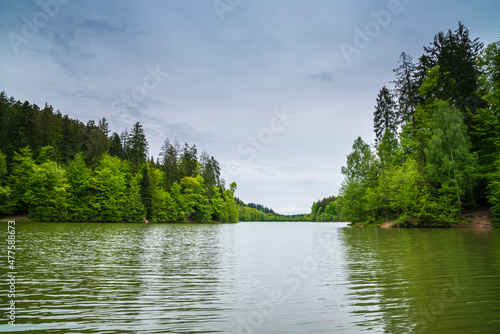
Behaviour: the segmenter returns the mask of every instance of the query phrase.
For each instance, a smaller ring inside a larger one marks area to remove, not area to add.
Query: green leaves
[[[347,161],[346,165],[341,170],[345,177],[347,182],[353,181],[354,182],[362,182],[372,177],[374,170],[374,156],[371,150],[369,145],[364,142],[360,136],[353,143],[352,151],[347,157]]]
[[[48,162],[34,166],[23,197],[24,201],[29,206],[29,214],[30,218],[41,221],[66,221],[68,216],[68,191],[69,185],[67,181],[64,169],[59,166],[54,162]]]
[[[464,197],[466,195],[470,195],[475,181],[474,173],[477,166],[477,155],[470,151],[471,146],[466,127],[460,112],[445,102],[440,102],[436,111],[430,123],[430,127],[432,132],[432,136],[425,151],[427,162],[426,169],[429,181],[439,190],[441,196],[456,196],[457,201],[452,206],[456,207],[458,213],[461,213]]]

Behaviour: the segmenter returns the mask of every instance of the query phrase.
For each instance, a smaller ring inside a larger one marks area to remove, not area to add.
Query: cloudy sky
[[[246,202],[257,202],[285,214],[308,213],[313,201],[338,193],[342,178],[340,170],[356,136],[373,143],[372,118],[376,96],[383,85],[389,85],[400,54],[404,50],[416,59],[437,32],[456,28],[460,19],[485,45],[500,38],[500,2],[496,0],[485,1],[393,0],[360,1],[314,0],[226,0],[106,1],[46,0],[34,1],[0,0],[0,89],[22,101],[27,100],[42,106],[47,102],[63,113],[84,122],[107,117],[113,131],[119,132],[138,121],[145,127],[151,154],[157,157],[164,138],[196,144],[200,153],[204,148],[221,162],[225,179],[238,184],[237,196]]]

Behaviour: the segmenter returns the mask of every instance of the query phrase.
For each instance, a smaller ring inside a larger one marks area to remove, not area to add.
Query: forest
[[[271,222],[275,222],[279,221],[283,222],[298,221],[309,221],[309,215],[302,214],[290,215],[285,215],[277,213],[273,210],[260,204],[250,203],[246,204],[239,199],[236,197],[236,201],[239,205],[239,221],[250,221]]]
[[[424,47],[424,54],[416,62],[407,52],[402,52],[390,87],[383,86],[377,96],[373,121],[376,140],[372,146],[359,137],[355,140],[342,172],[344,179],[338,197],[325,206],[322,212],[318,212],[320,205],[313,206],[316,219],[320,219],[326,214],[338,215],[343,221],[366,225],[394,221],[401,226],[451,226],[461,223],[461,214],[480,208],[489,208],[492,213],[492,222],[498,226],[500,222],[500,41],[485,46],[477,38],[471,39],[469,29],[459,22],[457,30],[437,33],[430,44]]]
[[[121,134],[110,133],[108,121],[103,117],[97,124],[92,120],[85,124],[60,113],[47,104],[42,110],[37,105],[18,101],[2,92],[0,99],[0,215],[27,214],[30,219],[35,221],[110,222],[167,222],[184,223],[188,222],[207,223],[211,222],[234,223],[238,221],[239,210],[234,197],[236,183],[226,186],[220,175],[220,167],[218,161],[204,151],[198,156],[197,148],[186,143],[182,146],[176,141],[165,139],[159,159],[148,158],[148,144],[142,125],[138,122],[129,130],[125,129]]]
[[[337,211],[337,197],[333,196],[330,196],[317,201],[313,203],[311,210],[311,214],[309,216],[310,222],[341,222],[342,219]]]

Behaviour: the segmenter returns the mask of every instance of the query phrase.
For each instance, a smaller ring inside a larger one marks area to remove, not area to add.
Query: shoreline
[[[384,228],[451,228],[474,229],[492,229],[496,228],[492,225],[491,220],[492,214],[490,210],[485,208],[482,208],[475,211],[468,213],[463,214],[459,217],[461,217],[460,223],[454,225],[441,227],[437,226],[433,227],[418,226],[414,227],[400,226],[393,226],[398,223],[395,221],[391,221],[385,222],[375,227]]]

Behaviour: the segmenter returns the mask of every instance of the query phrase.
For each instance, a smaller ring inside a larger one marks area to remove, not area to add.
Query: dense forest
[[[182,146],[176,141],[165,140],[159,159],[148,158],[148,143],[141,123],[136,123],[130,131],[126,129],[120,135],[110,132],[108,123],[104,117],[97,124],[92,120],[86,124],[62,114],[46,104],[42,110],[37,105],[18,101],[2,92],[0,98],[0,215],[28,214],[30,219],[41,221],[141,222],[212,222],[233,223],[238,221],[238,206],[234,198],[236,183],[226,186],[220,175],[219,162],[204,151],[198,156],[197,148],[186,143]]]
[[[469,30],[460,22],[456,31],[440,32],[429,45],[424,47],[424,54],[416,61],[405,52],[401,54],[391,89],[384,86],[377,96],[373,121],[376,138],[374,145],[369,145],[359,137],[355,141],[342,172],[344,179],[339,196],[329,209],[329,213],[338,213],[343,220],[355,223],[372,224],[395,220],[400,226],[449,226],[459,223],[461,214],[482,207],[491,208],[494,223],[500,223],[500,41],[485,46],[477,39],[471,39]],[[317,220],[325,211],[316,213]]]
[[[338,222],[342,221],[342,219],[337,211],[337,198],[334,196],[330,196],[318,201],[313,203],[310,216],[310,221],[315,222]]]

